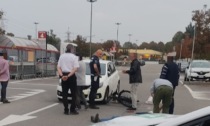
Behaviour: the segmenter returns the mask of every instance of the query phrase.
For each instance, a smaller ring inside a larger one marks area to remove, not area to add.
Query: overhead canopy
[[[0,35],[0,47],[16,48],[24,48],[37,49],[41,50],[42,49],[41,46],[40,46],[38,41],[26,39],[25,38],[9,37],[11,36]],[[52,45],[51,44],[47,44],[47,50],[50,51],[54,51],[58,52],[58,50]]]

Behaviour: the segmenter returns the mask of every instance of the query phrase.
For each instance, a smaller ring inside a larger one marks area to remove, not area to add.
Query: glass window
[[[101,75],[105,75],[106,73],[106,64],[100,63],[101,71]],[[90,75],[90,70],[89,63],[86,63],[86,75]]]
[[[210,63],[208,62],[192,62],[191,67],[194,68],[210,68]]]

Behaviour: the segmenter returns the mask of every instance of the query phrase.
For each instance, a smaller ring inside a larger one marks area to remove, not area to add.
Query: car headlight
[[[100,89],[103,85],[103,82],[99,83],[99,87]]]

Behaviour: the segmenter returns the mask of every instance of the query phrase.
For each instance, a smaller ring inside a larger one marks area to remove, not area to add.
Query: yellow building
[[[137,53],[138,59],[151,60],[157,60],[161,59],[162,55],[163,55],[162,52],[157,51],[149,49],[127,49],[128,53]],[[124,50],[121,49],[120,48],[118,52],[122,52]]]

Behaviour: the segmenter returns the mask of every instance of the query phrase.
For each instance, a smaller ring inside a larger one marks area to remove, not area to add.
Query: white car
[[[100,86],[102,86],[98,89],[95,101],[103,101],[104,103],[108,103],[110,99],[110,97],[113,93],[118,92],[119,92],[120,88],[120,77],[118,71],[117,71],[113,62],[104,60],[100,60],[101,71]],[[86,64],[86,82],[89,86],[91,82],[90,75],[90,68],[89,66],[90,60],[83,60]],[[62,99],[62,95],[61,80],[59,80],[59,85],[57,87],[57,96],[60,101]],[[90,88],[89,88],[85,90],[84,89],[84,93],[87,100],[89,99]],[[69,95],[68,99],[71,99],[70,91],[69,90]]]
[[[133,115],[117,117],[108,121],[101,122],[91,125],[94,126],[210,126],[210,106],[203,108],[184,115],[174,115],[158,113],[157,113],[137,114]]]
[[[197,80],[209,80],[210,82],[210,62],[206,60],[194,60],[190,63],[189,67],[186,68],[185,73],[185,79],[183,80],[187,81],[192,80],[190,81]]]

